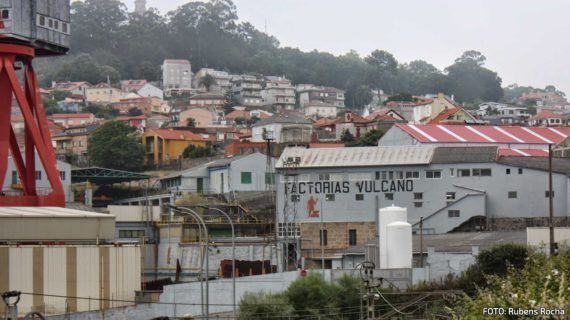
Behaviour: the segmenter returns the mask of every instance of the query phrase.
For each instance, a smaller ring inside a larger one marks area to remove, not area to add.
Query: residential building
[[[464,124],[469,123],[473,124],[479,121],[472,115],[461,107],[453,107],[455,108],[445,109],[442,111],[432,119],[427,122],[430,124]]]
[[[147,80],[142,79],[140,80],[121,80],[120,83],[121,87],[121,91],[126,92],[124,93],[134,92],[136,93],[148,83]]]
[[[54,145],[55,152],[59,159],[64,160],[69,155],[74,155],[78,157],[77,161],[86,163],[88,149],[89,137],[100,125],[95,124],[88,124],[86,125],[74,126],[67,128],[61,133],[52,136],[52,141]]]
[[[301,258],[320,260],[340,259],[354,248],[376,242],[378,212],[379,208],[395,206],[407,208],[407,219],[413,226],[414,232],[419,232],[419,218],[423,217],[423,234],[437,234],[460,231],[502,230],[547,223],[549,195],[548,191],[548,157],[521,157],[499,156],[499,147],[446,147],[424,146],[396,146],[392,147],[371,147],[310,149],[294,147],[285,149],[276,166],[278,236],[289,244]],[[568,218],[569,212],[568,194],[570,159],[558,158],[553,161],[554,220],[561,222]],[[537,186],[536,181],[544,181],[543,187]],[[325,256],[320,255],[322,249]]]
[[[257,107],[263,105],[263,99],[261,94],[262,88],[262,80],[252,75],[240,75],[232,77],[232,92],[233,96],[237,99],[242,106]]]
[[[86,93],[85,98],[86,102],[96,104],[109,104],[118,102],[123,96],[123,92],[119,89],[112,87],[105,83],[101,83],[97,85],[90,88],[86,89]]]
[[[558,144],[565,140],[570,134],[570,127],[559,127],[555,128],[510,126],[494,126],[444,125],[428,125],[396,124],[383,135],[379,142],[379,146],[417,146],[428,145],[451,146],[500,146],[502,154],[516,154],[524,156],[546,156],[549,144]]]
[[[291,81],[283,77],[267,76],[264,78],[263,89],[261,93],[264,103],[264,104],[274,106],[282,110],[292,110],[295,108],[296,100],[295,89],[292,84]]]
[[[301,84],[297,85],[296,89],[299,96],[299,104],[301,108],[303,108],[310,103],[316,101],[324,102],[335,106],[338,108],[345,108],[345,91],[336,88],[330,87],[315,86],[308,84]]]
[[[306,144],[310,143],[312,132],[312,122],[300,116],[289,114],[278,114],[269,118],[259,121],[252,126],[252,142],[263,142],[267,139],[272,139],[272,142],[277,143]]]
[[[53,114],[49,117],[53,122],[66,128],[95,123],[97,119],[95,117],[92,113],[68,113],[66,114]]]
[[[171,118],[165,115],[160,114],[156,114],[148,117],[146,121],[146,128],[149,129],[156,129],[161,128],[170,122]]]
[[[147,125],[147,116],[143,115],[139,115],[141,116],[120,116],[115,118],[114,121],[118,121],[123,122],[127,124],[132,127],[134,127],[138,129],[142,132],[146,129]]]
[[[167,96],[170,96],[170,91],[174,89],[192,89],[192,76],[191,65],[189,61],[180,59],[165,59],[162,66],[163,78],[163,90],[165,90]]]
[[[178,126],[188,126],[188,121],[191,117],[194,121],[194,126],[198,128],[210,127],[215,123],[219,121],[219,113],[213,108],[190,108],[183,111],[178,114],[177,120]]]
[[[242,109],[240,110],[235,110],[229,113],[224,117],[226,121],[236,122],[236,119],[243,119],[247,121],[253,119],[251,118],[256,118],[261,120],[270,118],[273,114],[263,110],[258,109],[252,110],[248,110]]]
[[[227,72],[213,69],[209,68],[201,68],[194,76],[194,87],[202,91],[206,91],[206,88],[202,85],[201,80],[204,76],[209,75],[214,78],[215,82],[209,89],[210,92],[225,94],[229,91],[231,91],[232,86],[231,81],[231,75]]]
[[[451,111],[458,108],[459,108],[451,98],[447,97],[442,93],[438,93],[435,97],[429,99],[427,98],[416,97],[416,100],[411,102],[406,101],[402,102],[392,101],[387,103],[387,106],[397,111],[407,119],[410,123],[417,124],[426,124],[438,117],[442,116],[446,118],[451,117],[455,117],[455,113],[460,111]],[[477,122],[475,118],[466,112],[461,112],[457,115],[464,120],[466,120],[471,123]],[[456,119],[448,119],[454,121]]]
[[[545,106],[568,105],[568,100],[558,92],[545,92],[535,91],[537,92],[523,93],[517,101],[521,104],[528,100],[536,100],[538,105]]]
[[[124,115],[129,113],[129,109],[130,110],[134,108],[140,110],[143,114],[148,115],[152,113],[155,109],[159,108],[162,103],[161,99],[154,97],[142,97],[138,96],[131,98],[125,98],[121,99],[117,102],[112,104],[112,108],[120,113]]]
[[[219,109],[223,108],[226,102],[226,98],[223,94],[210,92],[211,93],[202,93],[196,94],[190,97],[189,102],[189,107],[195,107],[212,108]]]
[[[69,92],[70,94],[79,95],[85,97],[87,89],[91,88],[92,86],[90,83],[83,81],[79,82],[53,82],[50,90],[53,91],[60,91]]]
[[[12,156],[10,155],[8,159],[8,164],[2,188],[2,193],[6,195],[23,195],[23,185],[20,178]],[[63,161],[57,160],[57,166],[65,195],[65,201],[68,203],[74,201],[74,194],[71,188],[71,165]],[[42,166],[41,161],[37,153],[35,154],[35,177],[36,189],[39,195],[46,195],[51,192],[51,184],[49,181],[46,173]]]
[[[529,125],[534,126],[562,126],[564,123],[564,114],[558,112],[547,110],[543,110],[530,118],[528,121]]]
[[[256,152],[251,154],[241,155],[220,159],[161,178],[160,182],[163,189],[185,193],[212,194],[223,194],[241,192],[257,192],[267,190],[267,184],[274,186],[275,182],[273,168],[276,160],[272,159],[272,168],[267,168],[267,156],[261,153]]]
[[[306,117],[317,118],[333,118],[337,116],[338,109],[335,105],[320,101],[314,101],[310,102],[303,107],[304,113]]]
[[[136,92],[139,96],[144,97],[153,97],[157,98],[161,100],[164,98],[164,94],[163,90],[162,90],[150,83],[147,83],[143,86]]]
[[[382,120],[391,121],[395,120],[400,121],[406,121],[405,117],[398,112],[392,109],[386,108],[381,108],[383,109],[378,109],[366,116],[365,117],[366,119],[374,121],[375,120]]]
[[[146,163],[156,165],[169,164],[171,160],[175,160],[180,158],[184,150],[190,145],[201,146],[205,146],[206,142],[198,135],[190,131],[169,129],[149,129],[143,135],[143,145],[146,155]]]

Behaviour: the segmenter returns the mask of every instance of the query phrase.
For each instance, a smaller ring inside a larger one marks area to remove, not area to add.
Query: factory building
[[[111,215],[56,207],[0,207],[0,292],[15,290],[25,292],[17,308],[21,315],[33,310],[39,311],[46,315],[63,314],[67,312],[78,312],[124,306],[135,300],[135,292],[141,288],[141,254],[139,245],[115,244],[115,217]],[[0,302],[0,314],[4,314],[5,304]]]
[[[547,156],[548,144],[557,145],[565,141],[570,134],[570,127],[532,127],[510,126],[480,126],[458,125],[429,125],[395,124],[379,141],[378,146],[400,146],[404,145],[423,146],[429,145],[436,146],[500,146],[500,155],[537,156]]]
[[[424,234],[438,234],[452,232],[491,229],[507,229],[512,226],[541,225],[548,215],[548,157],[522,157],[500,156],[498,146],[478,147],[439,147],[427,145],[421,146],[372,147],[315,149],[286,148],[277,164],[277,225],[279,237],[289,243],[289,251],[294,251],[306,258],[311,256],[318,260],[323,249],[327,258],[333,258],[346,253],[356,246],[363,246],[375,239],[378,209],[392,205],[408,208],[408,219],[417,233],[422,216]],[[553,165],[554,214],[558,223],[567,222],[569,213],[568,194],[570,158],[554,158]]]

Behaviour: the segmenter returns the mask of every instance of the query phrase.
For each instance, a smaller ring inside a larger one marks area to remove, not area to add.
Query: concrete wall
[[[160,221],[160,215],[161,211],[160,206],[152,206],[149,208],[146,206],[139,205],[131,206],[113,205],[109,205],[107,208],[110,214],[116,216],[115,220],[117,223],[122,222],[137,222],[148,221],[150,217],[151,221]],[[148,216],[144,215],[148,214]]]
[[[545,252],[549,252],[550,248],[550,232],[548,227],[534,227],[530,228],[527,228],[527,244],[531,246],[536,247]],[[564,227],[556,227],[554,230],[554,239],[558,244],[559,248],[564,247],[568,248],[570,245],[570,228]]]

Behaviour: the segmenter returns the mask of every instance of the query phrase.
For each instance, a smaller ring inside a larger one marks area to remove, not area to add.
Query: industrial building
[[[548,145],[556,145],[565,141],[570,134],[570,127],[532,127],[510,126],[430,125],[396,124],[386,132],[379,141],[378,146],[406,146],[410,145],[417,146],[433,145],[438,146],[499,146],[501,155],[538,156],[547,156]]]
[[[21,315],[33,310],[39,311],[46,315],[61,314],[68,312],[77,312],[123,306],[134,300],[136,290],[140,290],[141,284],[140,247],[136,245],[114,245],[115,217],[111,215],[54,207],[0,207],[0,292],[18,290],[25,293],[18,305]],[[4,304],[0,304],[0,315],[4,312]]]
[[[548,189],[548,157],[523,157],[501,156],[499,146],[481,147],[438,147],[428,146],[373,147],[312,149],[298,148],[286,148],[276,166],[277,178],[277,222],[279,237],[289,244],[289,251],[321,258],[321,249],[329,259],[347,251],[356,246],[363,245],[374,239],[376,232],[375,222],[379,208],[394,205],[408,209],[407,218],[417,233],[423,216],[423,234],[439,234],[453,231],[495,229],[523,228],[529,225],[540,225],[547,221],[549,196]],[[553,198],[555,219],[558,223],[567,222],[569,213],[568,190],[570,167],[570,158],[555,158],[553,162]]]

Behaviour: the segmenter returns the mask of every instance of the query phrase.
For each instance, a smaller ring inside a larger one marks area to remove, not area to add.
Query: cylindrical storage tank
[[[388,224],[399,221],[403,222],[407,221],[407,208],[397,207],[392,205],[392,206],[379,209],[378,227],[379,239],[379,248],[380,254],[379,258],[380,262],[380,268],[387,268],[387,252],[386,229]]]
[[[386,235],[387,239],[387,269],[404,268],[412,268],[412,226],[407,222],[399,221],[397,222],[393,222],[387,225]]]

